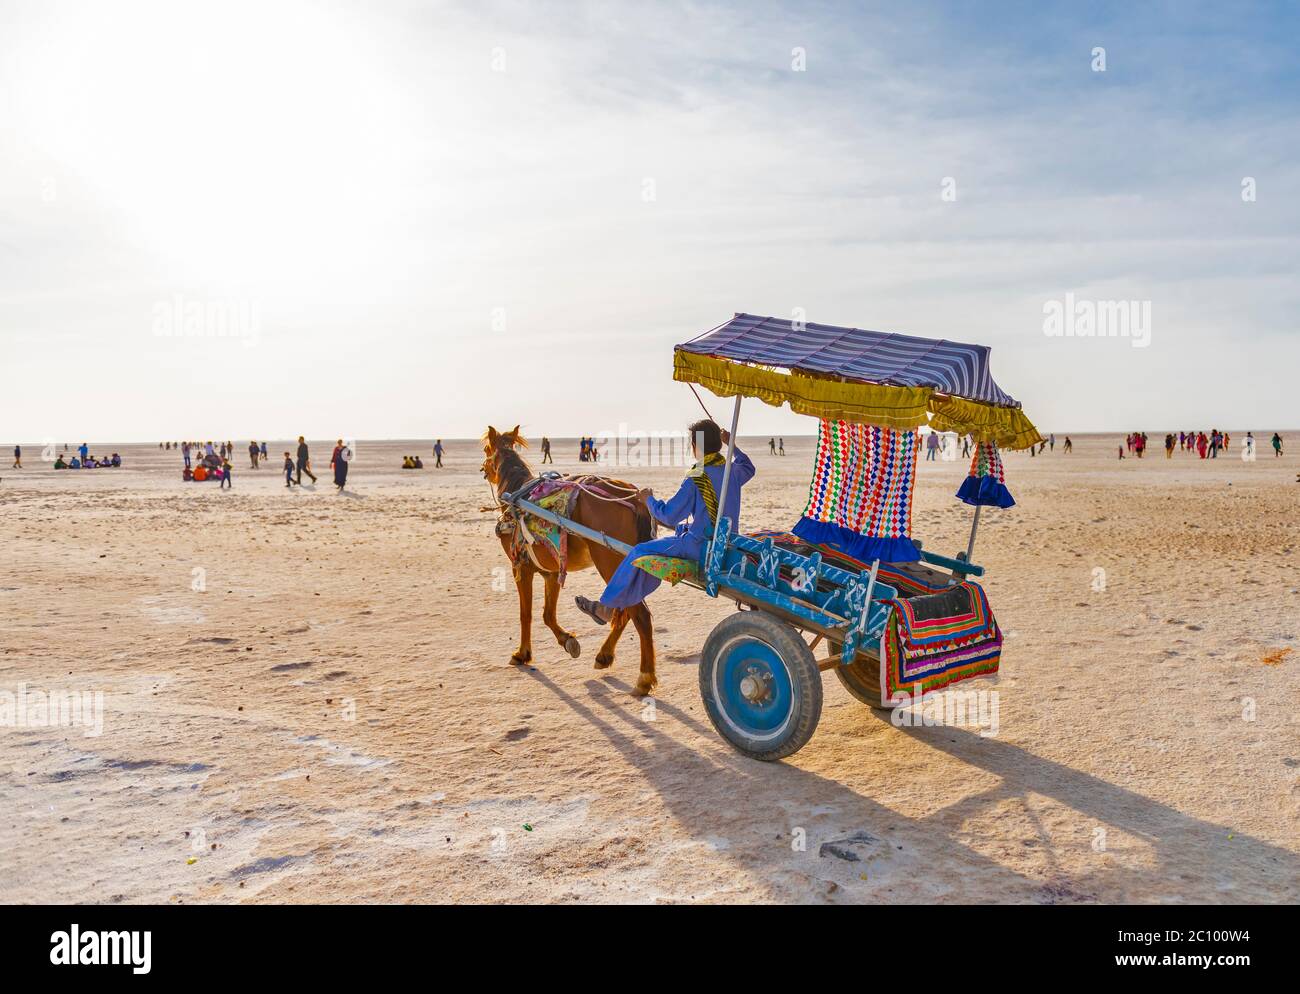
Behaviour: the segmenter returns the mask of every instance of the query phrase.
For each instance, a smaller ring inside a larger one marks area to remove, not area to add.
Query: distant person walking
[[[778,453],[781,457],[785,455],[784,446],[784,442],[783,438],[778,438]]]
[[[294,471],[294,461],[289,451],[284,451],[284,457],[283,470],[285,475],[286,483],[286,488],[291,488],[294,481],[293,477]]]
[[[181,447],[184,463],[184,467],[187,469],[191,468],[191,447],[190,442],[186,441],[182,443]]]
[[[317,478],[312,472],[310,467],[309,448],[303,436],[298,436],[296,469],[297,473],[295,482],[300,485],[302,476],[304,472],[311,478],[313,484],[317,483]]]
[[[222,478],[218,489],[233,488],[233,468],[229,460],[229,456],[222,459]]]
[[[937,452],[939,448],[938,433],[931,431],[928,436],[926,444],[926,461],[932,461],[936,459]]]
[[[260,445],[260,457],[263,462],[269,462],[268,446],[266,441],[263,441]]]
[[[1049,435],[1049,447],[1051,451],[1054,451],[1055,439],[1054,433]]]
[[[435,457],[435,468],[442,468],[442,457],[444,450],[441,439],[437,439],[433,449],[433,453]]]
[[[1072,441],[1069,436],[1066,436],[1063,445],[1063,453],[1071,453],[1073,446]]]
[[[1175,436],[1171,433],[1167,433],[1165,440],[1166,459],[1172,458],[1175,442]]]
[[[259,469],[259,460],[260,450],[256,441],[250,441],[248,450],[252,469]]]
[[[551,444],[548,437],[543,437],[541,443],[542,458],[541,463],[553,463],[551,452]]]
[[[776,455],[776,444],[775,437],[769,438],[769,446],[770,454]]]
[[[339,439],[332,453],[330,466],[333,470],[335,484],[338,489],[338,493],[342,493],[345,486],[351,454],[351,450],[344,444],[343,440]]]
[[[14,457],[13,468],[18,469],[22,469],[21,458],[21,446],[16,444],[13,451],[14,453]]]
[[[1281,435],[1275,432],[1270,441],[1275,453],[1275,458],[1281,457],[1283,453]]]

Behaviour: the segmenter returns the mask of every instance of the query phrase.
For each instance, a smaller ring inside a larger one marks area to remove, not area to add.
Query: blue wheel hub
[[[713,674],[714,698],[725,721],[744,736],[758,741],[779,739],[785,731],[793,713],[793,688],[789,671],[777,652],[765,642],[749,636],[739,636],[728,642],[721,650]]]

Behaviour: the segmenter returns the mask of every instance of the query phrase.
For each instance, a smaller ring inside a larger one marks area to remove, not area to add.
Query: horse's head
[[[481,468],[482,475],[494,486],[498,487],[505,474],[504,467],[507,462],[515,462],[524,465],[514,449],[527,447],[528,443],[521,434],[520,425],[516,425],[510,432],[498,432],[493,426],[489,426],[483,437],[485,458]]]

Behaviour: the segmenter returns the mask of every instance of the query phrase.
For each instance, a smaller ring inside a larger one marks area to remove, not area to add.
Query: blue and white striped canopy
[[[723,325],[681,346],[677,350],[739,362],[819,374],[830,374],[861,382],[908,387],[929,387],[944,394],[1002,407],[1020,408],[1020,404],[998,386],[989,372],[989,347],[963,343],[812,323],[796,326],[792,321],[741,313]]]

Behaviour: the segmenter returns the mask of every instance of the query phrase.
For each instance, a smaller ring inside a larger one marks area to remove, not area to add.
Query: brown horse
[[[512,664],[523,665],[532,661],[531,637],[533,580],[538,571],[543,575],[545,590],[543,620],[563,648],[576,658],[581,650],[575,636],[558,624],[556,609],[560,588],[558,557],[551,543],[539,542],[532,546],[536,561],[526,552],[516,552],[516,527],[504,504],[497,534],[511,560],[519,598],[521,636],[519,648],[511,657]],[[653,537],[654,522],[642,502],[609,500],[584,489],[576,493],[568,515],[576,522],[632,545]],[[595,659],[595,669],[605,669],[613,665],[616,645],[629,620],[636,628],[641,646],[640,673],[633,693],[639,697],[651,693],[657,684],[651,615],[644,602],[631,608],[616,610],[610,620],[610,631]],[[515,449],[527,445],[518,427],[503,433],[490,426],[484,436],[485,459],[481,470],[498,495],[515,491],[536,476]],[[623,560],[619,552],[568,534],[566,573],[594,566],[607,582]],[[585,478],[611,496],[632,495],[638,489],[620,481],[598,477]]]

